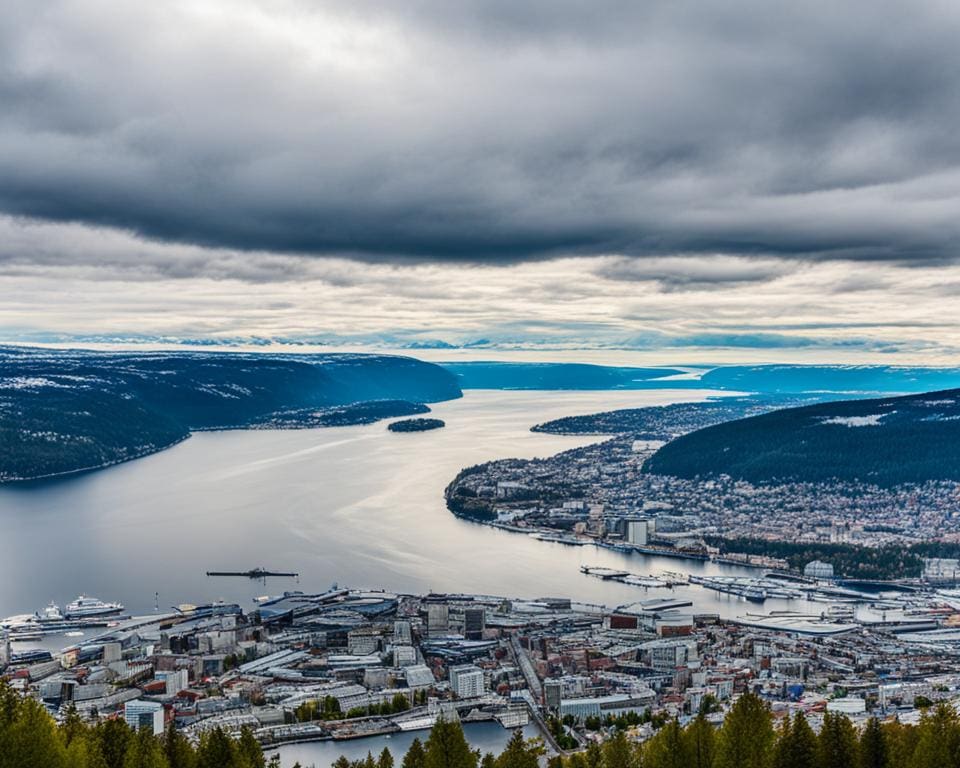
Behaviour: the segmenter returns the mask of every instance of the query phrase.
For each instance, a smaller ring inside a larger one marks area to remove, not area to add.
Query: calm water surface
[[[423,743],[429,736],[428,730],[393,734],[389,737],[379,736],[346,741],[334,741],[313,742],[284,746],[278,750],[284,768],[288,768],[299,762],[303,768],[327,768],[342,754],[352,760],[364,759],[369,751],[376,758],[385,747],[390,750],[398,767],[414,738],[419,738]],[[499,755],[514,731],[502,728],[497,722],[464,723],[464,732],[472,747],[484,753],[491,752]],[[524,728],[524,733],[528,739],[539,735],[537,728],[531,725]]]
[[[545,456],[591,442],[598,438],[530,433],[531,424],[560,416],[705,398],[709,391],[662,390],[629,392],[527,392],[471,391],[461,400],[438,404],[433,410],[448,426],[438,431],[404,434],[388,433],[385,424],[295,431],[241,431],[201,433],[168,451],[95,473],[42,485],[0,488],[0,616],[34,611],[53,599],[62,604],[81,592],[124,603],[132,612],[152,611],[157,591],[160,607],[222,599],[249,607],[254,596],[296,588],[318,592],[331,584],[405,591],[458,591],[528,597],[555,595],[608,605],[672,594],[667,590],[645,590],[581,575],[581,563],[623,567],[638,572],[674,570],[703,573],[738,573],[737,569],[686,561],[619,554],[601,549],[551,544],[457,519],[445,509],[442,490],[462,467],[497,458]],[[749,611],[748,602],[694,588],[673,591],[694,598],[698,609],[730,615]],[[206,570],[245,570],[256,567],[300,572],[301,580],[271,579],[267,585],[241,578],[207,578]]]

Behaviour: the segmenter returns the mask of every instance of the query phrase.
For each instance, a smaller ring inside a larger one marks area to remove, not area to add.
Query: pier
[[[268,577],[278,577],[299,578],[299,573],[295,572],[288,572],[272,571],[261,568],[257,568],[246,571],[206,571],[207,577],[245,577],[251,579],[265,579]]]

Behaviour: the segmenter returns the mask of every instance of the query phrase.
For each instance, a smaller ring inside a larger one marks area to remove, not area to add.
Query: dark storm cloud
[[[960,231],[960,6],[951,2],[809,2],[786,6],[753,0],[571,3],[567,2],[256,2],[127,4],[78,0],[55,3],[6,2],[0,33],[0,212],[124,228],[150,238],[237,249],[344,254],[362,258],[504,260],[574,254],[741,254],[768,257],[885,259],[930,264],[956,259]],[[774,279],[776,269],[759,267],[743,280]],[[704,280],[728,281],[725,274],[705,274]],[[618,279],[642,279],[623,268]]]

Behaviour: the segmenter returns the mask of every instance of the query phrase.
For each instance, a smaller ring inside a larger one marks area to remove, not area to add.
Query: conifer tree
[[[379,756],[377,762],[377,768],[394,768],[394,759],[392,754],[388,748],[384,747]]]
[[[819,768],[849,768],[856,765],[858,744],[855,731],[849,719],[843,715],[826,712],[818,739],[817,760]]]
[[[423,746],[419,738],[415,738],[408,749],[402,760],[402,768],[425,768],[425,755]]]
[[[792,738],[792,721],[788,714],[776,730],[773,752],[772,768],[790,768],[791,762],[791,758],[790,751],[792,746],[791,742]]]
[[[769,712],[766,706],[759,697],[751,693],[741,695],[728,713],[718,737],[715,768],[770,768],[772,763],[774,739],[774,731]]]
[[[521,729],[516,729],[513,733],[504,750],[496,759],[496,768],[538,768],[537,756],[528,748]]]
[[[953,707],[943,702],[923,714],[917,730],[917,742],[914,750],[911,768],[949,768],[956,765],[956,759],[960,750],[960,726],[956,712]]]
[[[220,728],[216,728],[203,734],[200,739],[197,751],[197,768],[242,768],[242,761],[239,757],[238,750],[235,741]]]
[[[819,762],[818,743],[817,737],[810,726],[803,712],[797,712],[789,730],[789,736],[785,751],[786,762],[782,764],[786,768],[817,768]],[[853,768],[852,764],[846,768]]]
[[[133,736],[133,732],[123,719],[109,719],[99,723],[96,728],[96,735],[99,741],[101,753],[108,768],[123,768],[124,760],[128,745]]]
[[[881,726],[887,747],[891,768],[910,768],[918,739],[917,727],[910,725],[905,725],[896,720],[892,722],[886,723]]]
[[[23,699],[17,707],[14,721],[6,730],[0,765],[11,768],[64,768],[66,761],[66,748],[53,720],[40,703],[31,699]]]
[[[712,768],[715,757],[715,731],[713,726],[702,712],[685,730],[686,752],[689,762],[690,768]]]
[[[124,759],[124,768],[169,768],[160,744],[150,729],[140,728],[129,742]]]
[[[251,728],[245,725],[241,730],[240,736],[238,742],[238,751],[240,756],[248,768],[266,768],[266,761],[261,748],[255,737]]]
[[[884,731],[876,717],[872,717],[867,722],[860,738],[859,759],[859,768],[891,768],[889,761],[889,755]]]
[[[601,768],[603,762],[602,751],[598,745],[594,742],[590,742],[584,755],[584,757],[586,768]]]
[[[647,743],[643,753],[643,760],[644,768],[688,768],[690,761],[687,752],[687,741],[677,719],[673,719],[658,731]]]
[[[436,722],[424,747],[424,768],[477,768],[478,764],[477,754],[471,750],[466,740],[460,723],[455,720],[448,720],[441,716]]]
[[[617,730],[614,734],[603,746],[603,758],[604,768],[635,768],[635,756],[634,751],[630,743],[627,739],[623,731]]]
[[[170,768],[196,768],[196,755],[191,745],[185,736],[177,730],[171,721],[166,730],[163,739],[163,750]]]

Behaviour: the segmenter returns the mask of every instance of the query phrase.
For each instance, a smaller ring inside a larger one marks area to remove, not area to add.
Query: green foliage
[[[917,576],[920,572],[923,558],[936,556],[957,557],[960,553],[960,546],[953,544],[945,545],[939,548],[943,555],[926,554],[929,549],[926,545],[867,547],[850,544],[783,541],[773,541],[745,538],[727,539],[716,536],[709,536],[704,538],[708,544],[719,547],[722,552],[739,552],[749,554],[759,554],[785,559],[793,570],[800,570],[810,561],[819,560],[833,564],[836,573],[849,578],[876,579],[888,579]]]
[[[423,746],[419,738],[415,738],[402,761],[402,768],[425,768],[425,754]]]
[[[73,710],[67,711],[59,727],[38,701],[21,697],[0,679],[0,768],[268,768],[260,747],[251,731],[243,731],[236,740],[218,728],[203,735],[197,748],[171,726],[161,738],[147,730],[132,731],[122,719],[103,720],[95,725],[86,724]]]
[[[817,738],[802,712],[798,712],[791,723],[789,717],[785,718],[782,729],[779,734],[774,751],[774,768],[817,768],[819,759]]]
[[[917,729],[918,739],[912,758],[911,768],[949,768],[957,765],[960,749],[960,726],[956,712],[951,705],[943,703],[923,713],[920,724]]]
[[[637,764],[637,753],[627,739],[623,731],[617,730],[603,746],[603,760],[604,768],[634,768]]]
[[[842,715],[827,712],[824,717],[817,743],[818,763],[820,768],[849,768],[857,763],[857,756],[858,746],[856,733],[849,719]]]
[[[465,737],[460,722],[448,720],[441,716],[436,722],[424,747],[424,768],[478,768],[478,755],[472,751]]]
[[[422,414],[430,410],[422,403],[454,398],[462,394],[453,376],[436,365],[405,358],[370,356],[343,366],[340,355],[305,355],[298,358],[188,352],[148,355],[67,350],[56,352],[20,348],[0,350],[0,383],[21,377],[49,383],[26,387],[0,387],[0,482],[75,472],[131,459],[163,449],[189,436],[190,430],[229,427],[284,426],[288,427],[335,426],[370,423],[385,418]]]
[[[505,749],[496,760],[495,768],[538,768],[538,760],[536,752],[530,748],[524,738],[521,730],[516,729],[511,737]]]
[[[877,718],[870,718],[866,724],[860,738],[859,761],[858,768],[890,768],[889,753],[886,735]]]
[[[688,749],[689,743],[678,721],[674,719],[669,722],[654,735],[646,744],[643,755],[643,762],[644,768],[688,768],[691,762],[690,755]]]
[[[716,740],[714,728],[706,718],[701,707],[701,713],[687,728],[685,732],[686,748],[690,768],[711,768],[714,761],[716,748],[715,744]]]
[[[149,729],[140,729],[129,742],[124,759],[124,768],[168,768],[168,764],[160,742]]]
[[[960,479],[960,421],[954,418],[960,411],[953,389],[936,395],[944,402],[933,411],[929,405],[932,393],[874,400],[841,401],[779,410],[702,429],[670,441],[644,463],[644,472],[686,478],[723,475],[756,483],[775,482],[866,482],[885,487],[930,481]],[[881,416],[880,422],[870,427],[849,428],[842,419]]]
[[[564,718],[562,722],[557,717],[550,717],[547,722],[548,727],[553,737],[560,749],[567,750],[574,750],[580,745],[576,738],[568,733],[563,725],[572,726],[576,723],[574,716],[569,715]]]
[[[766,706],[756,695],[748,693],[740,697],[727,715],[719,735],[715,763],[715,768],[770,768],[772,761],[775,736],[769,712]]]

